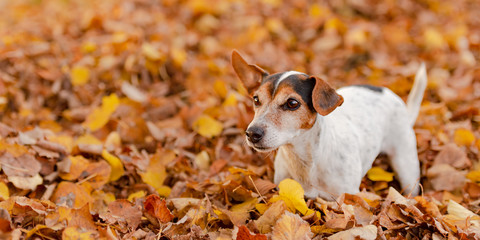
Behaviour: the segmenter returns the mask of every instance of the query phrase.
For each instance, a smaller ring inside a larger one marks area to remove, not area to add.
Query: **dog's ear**
[[[337,93],[327,82],[315,76],[311,76],[309,80],[315,81],[315,85],[312,92],[312,101],[314,109],[321,115],[324,116],[328,114],[343,103],[344,100],[342,96]]]
[[[254,90],[260,85],[264,77],[268,76],[268,72],[264,70],[256,65],[250,64],[247,63],[236,50],[233,50],[232,55],[232,65],[237,75],[250,95],[252,95]]]

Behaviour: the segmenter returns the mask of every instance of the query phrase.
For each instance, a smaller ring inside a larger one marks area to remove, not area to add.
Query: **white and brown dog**
[[[321,78],[294,71],[271,74],[257,66],[246,62],[236,50],[232,52],[232,64],[236,73],[253,99],[255,115],[246,132],[248,145],[259,151],[264,152],[278,149],[274,164],[275,169],[274,180],[276,184],[286,178],[291,178],[299,182],[305,190],[305,195],[310,198],[321,197],[330,199],[344,193],[357,193],[363,177],[371,167],[378,154],[382,152],[389,156],[390,163],[405,193],[418,194],[420,173],[415,134],[412,127],[417,117],[427,81],[425,67],[423,63],[416,75],[414,85],[406,103],[389,89],[367,85],[354,85],[335,90]]]

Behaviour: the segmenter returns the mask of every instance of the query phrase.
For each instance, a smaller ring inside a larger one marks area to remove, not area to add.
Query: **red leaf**
[[[160,197],[152,194],[152,195],[147,196],[145,201],[144,203],[144,207],[147,213],[157,218],[161,223],[165,223],[170,222],[173,218],[174,217],[166,206],[166,202],[164,199],[160,199]]]
[[[257,234],[251,235],[250,232],[246,226],[240,226],[238,230],[236,240],[267,240],[267,236],[262,234]]]

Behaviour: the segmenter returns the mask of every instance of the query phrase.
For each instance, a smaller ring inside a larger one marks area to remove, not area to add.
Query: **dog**
[[[414,83],[406,105],[400,97],[387,88],[368,85],[352,85],[336,90],[321,78],[294,71],[271,74],[256,65],[247,63],[235,49],[232,54],[232,65],[235,72],[252,98],[255,114],[246,131],[247,145],[260,152],[268,152],[278,149],[274,162],[274,183],[278,184],[282,179],[291,178],[300,183],[307,198],[316,198],[333,199],[344,193],[354,194],[358,192],[362,180],[379,153],[387,154],[392,168],[405,194],[417,195],[419,191],[420,168],[417,152],[416,137],[413,127],[419,112],[427,82],[426,70],[423,62],[416,75]]]

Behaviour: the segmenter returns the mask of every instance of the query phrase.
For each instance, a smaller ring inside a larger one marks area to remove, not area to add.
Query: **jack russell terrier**
[[[391,165],[405,193],[417,195],[419,191],[420,172],[415,133],[412,128],[418,115],[427,81],[425,66],[422,64],[416,75],[412,90],[405,105],[401,98],[387,88],[364,85],[347,86],[337,90],[333,89],[327,82],[315,76],[310,76],[304,73],[293,71],[270,74],[256,65],[248,64],[236,50],[232,52],[232,63],[234,70],[253,99],[255,113],[254,118],[246,130],[247,144],[259,152],[266,152],[278,149],[274,164],[275,172],[273,181],[277,184],[285,178],[292,178],[301,184],[308,198],[321,197],[327,199],[335,198],[344,193],[354,194],[358,192],[362,180],[379,153],[386,153],[389,157]]]

